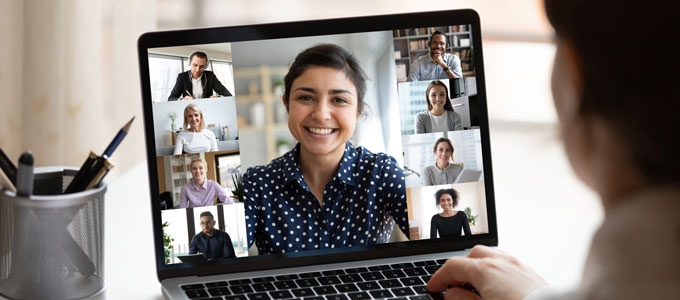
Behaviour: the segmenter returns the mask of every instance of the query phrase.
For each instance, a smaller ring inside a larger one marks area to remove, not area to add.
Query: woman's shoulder
[[[415,117],[418,118],[423,118],[428,116],[429,111],[420,111],[422,112],[418,112]]]
[[[375,153],[368,149],[362,146],[354,147],[350,145],[354,150],[349,152],[356,151],[358,157],[361,161],[368,162],[372,162],[377,164],[392,163],[396,163],[396,159],[392,156],[386,153],[382,152],[375,152]]]
[[[292,151],[287,153],[282,156],[272,159],[268,164],[251,166],[246,171],[244,175],[253,176],[257,176],[260,174],[269,174],[269,176],[281,173],[288,169],[292,168],[293,164],[295,164],[294,159],[294,155]]]
[[[211,130],[207,130],[209,129],[205,128],[201,131],[201,135],[202,134],[206,136],[211,138],[215,138],[215,135],[213,131]]]

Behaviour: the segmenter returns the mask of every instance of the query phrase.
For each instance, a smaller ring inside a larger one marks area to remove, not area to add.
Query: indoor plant
[[[466,213],[470,227],[474,227],[476,225],[476,221],[479,216],[477,215],[472,215],[472,212],[470,207],[466,207],[464,210],[465,214]]]

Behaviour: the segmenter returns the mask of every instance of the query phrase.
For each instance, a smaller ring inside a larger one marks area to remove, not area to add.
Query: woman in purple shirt
[[[229,197],[223,188],[216,182],[206,178],[205,174],[208,170],[206,162],[201,158],[194,158],[190,164],[192,178],[182,189],[180,201],[180,208],[209,206],[215,204],[215,197],[217,197],[221,203],[228,204],[232,204],[233,200]]]

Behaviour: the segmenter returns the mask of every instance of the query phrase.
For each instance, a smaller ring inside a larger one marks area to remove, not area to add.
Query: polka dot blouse
[[[303,176],[297,162],[300,145],[281,157],[274,159],[268,165],[249,168],[243,178],[248,242],[249,246],[255,241],[260,255],[265,254],[280,253],[384,243],[388,242],[395,221],[408,237],[408,220],[403,169],[398,166],[394,158],[384,153],[375,154],[362,147],[355,148],[348,141],[336,176],[325,186],[323,207],[312,193]]]

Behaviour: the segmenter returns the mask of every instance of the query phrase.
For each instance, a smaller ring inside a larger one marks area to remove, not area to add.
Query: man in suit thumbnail
[[[189,59],[190,63],[190,70],[178,74],[176,83],[168,97],[168,101],[197,99],[204,98],[227,97],[232,95],[227,89],[219,80],[212,71],[205,70],[208,63],[208,58],[206,53],[200,51],[196,51],[190,55]]]

